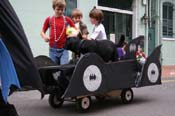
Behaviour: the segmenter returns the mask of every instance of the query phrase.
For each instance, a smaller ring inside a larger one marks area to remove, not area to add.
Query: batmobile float
[[[135,57],[135,53],[137,48],[138,43],[134,40],[128,44],[126,55],[126,59],[119,61],[107,63],[103,61],[101,57],[94,53],[88,53],[81,57],[79,61],[75,64],[71,64],[58,66],[59,65],[54,65],[52,61],[46,57],[42,56],[39,56],[35,59],[38,65],[38,69],[42,78],[43,83],[45,92],[49,94],[49,103],[52,107],[57,108],[63,105],[63,101],[73,101],[77,102],[78,106],[81,111],[86,111],[90,108],[91,104],[91,99],[93,95],[99,100],[103,100],[110,97],[121,96],[122,103],[128,103],[132,102],[134,96],[133,92],[131,88],[138,88],[140,87],[161,84],[161,73],[160,52],[161,46],[156,47],[151,55],[147,57],[147,59],[143,67],[140,70],[139,64]]]
[[[128,46],[125,60],[107,63],[103,61],[101,57],[96,54],[92,53],[85,54],[76,64],[58,66],[54,64],[51,60],[44,56],[40,56],[35,59],[38,66],[38,70],[36,70],[33,61],[33,56],[31,51],[25,34],[22,26],[14,10],[10,4],[8,0],[0,0],[0,28],[1,37],[3,34],[3,41],[7,47],[14,62],[19,78],[21,86],[30,86],[39,90],[42,92],[42,89],[40,80],[40,75],[42,80],[43,84],[43,88],[46,94],[50,94],[49,98],[49,102],[52,107],[60,107],[65,100],[69,100],[77,102],[79,107],[82,111],[86,111],[90,108],[91,104],[91,97],[94,96],[100,100],[110,97],[117,96],[118,92],[124,103],[130,103],[133,99],[133,92],[131,88],[147,86],[161,84],[161,74],[160,51],[160,46],[157,47],[153,52],[147,59],[143,67],[140,68],[137,61],[135,57],[135,53],[138,45],[137,41],[133,40]],[[10,114],[15,115],[15,108],[10,109],[5,107],[5,110],[1,110],[5,115]],[[2,102],[4,98],[0,98],[0,101],[4,105],[1,107],[7,106]],[[9,84],[15,84],[9,81],[12,80],[8,80]],[[39,77],[38,71],[41,72]]]

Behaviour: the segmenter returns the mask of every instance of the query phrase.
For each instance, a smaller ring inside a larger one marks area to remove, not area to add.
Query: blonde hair
[[[101,10],[94,8],[90,11],[89,16],[90,18],[94,18],[98,21],[99,21],[100,24],[103,20],[104,18],[103,12]]]
[[[74,17],[83,17],[83,15],[81,11],[78,9],[76,8],[72,10],[71,15],[72,19]]]
[[[66,3],[65,0],[53,0],[52,3],[52,8],[55,9],[55,7],[64,8],[66,7]]]

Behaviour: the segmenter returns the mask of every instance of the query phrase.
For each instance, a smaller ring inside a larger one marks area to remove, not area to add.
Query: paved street
[[[134,93],[134,101],[130,104],[122,104],[120,99],[113,99],[107,100],[103,102],[98,102],[95,100],[93,100],[92,105],[92,109],[87,113],[82,115],[89,116],[141,116],[170,116],[174,115],[175,97],[175,78],[164,78],[162,82],[164,83],[161,85],[152,86],[139,88],[135,88],[133,89]],[[83,114],[81,113],[76,110],[76,106],[75,103],[69,102],[65,102],[61,108],[59,109],[54,109],[50,107],[47,100],[48,96],[47,96],[42,100],[40,100],[40,93],[37,91],[30,91],[26,92],[18,92],[9,97],[9,101],[15,105],[19,116],[63,116],[61,115],[67,116],[71,115],[72,116],[78,116]]]

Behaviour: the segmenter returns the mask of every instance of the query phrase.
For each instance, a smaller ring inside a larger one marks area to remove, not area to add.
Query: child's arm
[[[95,30],[94,33],[93,31],[90,37],[90,39],[94,40],[99,36],[100,32],[99,30]]]
[[[50,38],[50,37],[46,35],[46,33],[47,29],[50,27],[50,19],[51,21],[50,17],[47,17],[43,25],[42,31],[40,33],[41,37],[43,38],[45,42],[49,42]]]
[[[144,52],[142,52],[142,56],[146,59],[146,56]]]
[[[43,38],[45,42],[49,42],[50,39],[49,36],[47,36],[43,30],[42,30],[40,34],[42,38]]]
[[[82,38],[84,39],[88,39],[88,35],[86,34],[82,34]]]

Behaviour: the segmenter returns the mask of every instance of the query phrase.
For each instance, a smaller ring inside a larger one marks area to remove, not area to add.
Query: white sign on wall
[[[147,5],[147,0],[142,0],[142,4],[145,5]]]
[[[115,34],[114,33],[110,33],[110,40],[115,43]]]

